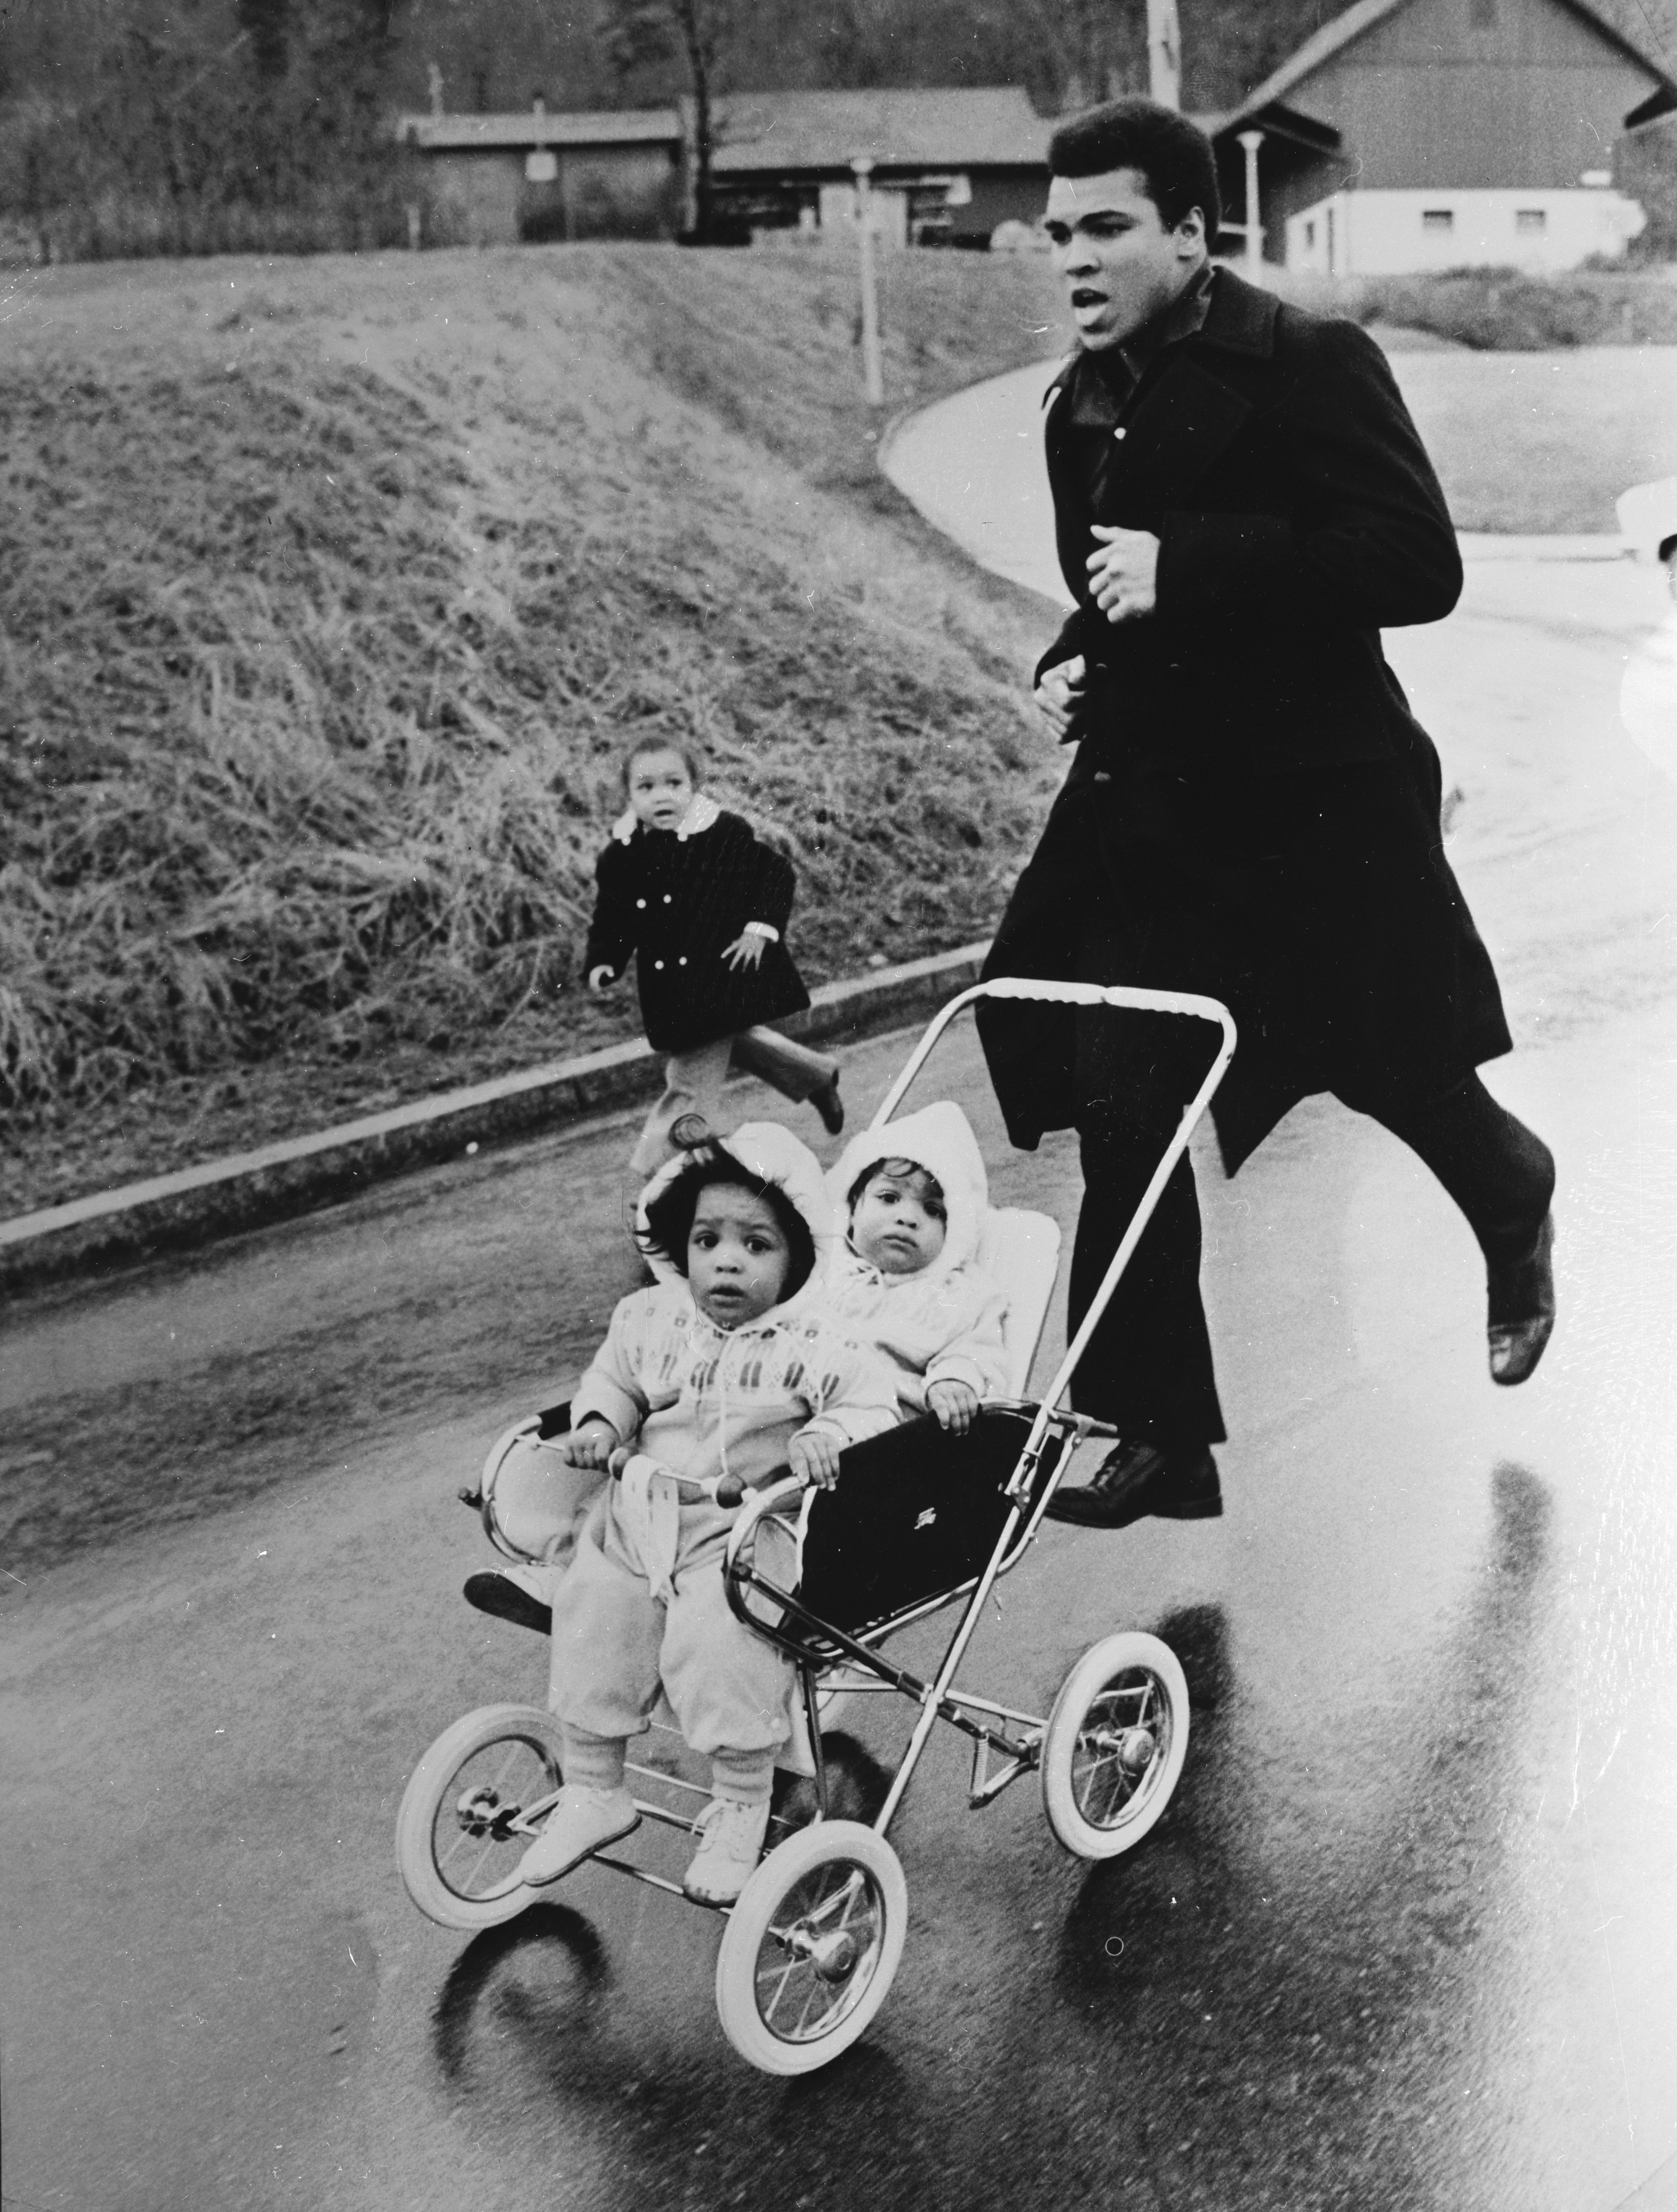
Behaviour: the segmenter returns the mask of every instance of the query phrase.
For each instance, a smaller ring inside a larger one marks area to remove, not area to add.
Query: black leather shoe
[[[845,1121],[845,1110],[839,1094],[839,1073],[836,1070],[829,1083],[810,1096],[810,1103],[816,1108],[828,1133],[835,1136],[842,1132]]]
[[[1082,1526],[1117,1528],[1149,1516],[1182,1519],[1219,1516],[1223,1510],[1217,1467],[1209,1447],[1187,1446],[1169,1452],[1144,1440],[1116,1445],[1085,1486],[1058,1490],[1046,1509],[1048,1518]]]
[[[1556,1308],[1552,1269],[1553,1216],[1546,1214],[1528,1251],[1507,1267],[1488,1269],[1487,1291],[1489,1368],[1492,1382],[1504,1386],[1518,1385],[1530,1376],[1541,1357],[1553,1328]]]
[[[546,1635],[551,1635],[552,1609],[524,1588],[508,1574],[499,1571],[484,1571],[469,1576],[463,1588],[463,1595],[476,1609]]]

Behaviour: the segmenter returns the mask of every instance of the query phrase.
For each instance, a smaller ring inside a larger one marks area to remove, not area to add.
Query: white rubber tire
[[[1078,1858],[1097,1861],[1117,1856],[1139,1843],[1161,1817],[1175,1790],[1186,1758],[1189,1729],[1189,1702],[1186,1680],[1177,1656],[1160,1638],[1141,1632],[1122,1632],[1106,1638],[1086,1651],[1068,1674],[1055,1700],[1043,1741],[1041,1775],[1045,1814],[1056,1838]],[[1145,1717],[1156,1736],[1156,1749],[1145,1769],[1132,1779],[1115,1748],[1109,1755],[1097,1747],[1093,1759],[1086,1731],[1142,1717],[1141,1701],[1121,1686],[1125,1677],[1150,1693]],[[1108,1794],[1115,1783],[1125,1793],[1115,1802]]]
[[[443,1732],[422,1758],[404,1790],[396,1828],[397,1863],[408,1893],[422,1913],[442,1927],[472,1931],[505,1923],[545,1893],[525,1884],[502,1890],[505,1876],[532,1838],[513,1835],[496,1844],[488,1833],[475,1838],[462,1822],[458,1828],[460,1841],[439,1857],[440,1823],[447,1834],[447,1814],[471,1784],[460,1781],[465,1768],[480,1761],[485,1787],[513,1787],[507,1802],[529,1804],[560,1787],[562,1742],[558,1723],[543,1709],[506,1704],[471,1711]],[[505,1759],[483,1758],[504,1746]],[[473,1894],[475,1885],[495,1893]]]
[[[717,1962],[716,2001],[722,2028],[736,2051],[751,2065],[774,2075],[799,2075],[827,2065],[859,2039],[883,2004],[900,1961],[907,1932],[907,1888],[900,1863],[889,1843],[870,1827],[849,1821],[824,1821],[797,1832],[765,1858],[748,1882],[727,1920]],[[842,1985],[823,1980],[813,1965],[775,1948],[767,1965],[769,1976],[781,1968],[779,1983],[765,1990],[763,1954],[775,1924],[807,1917],[822,1934],[853,1933],[861,1941],[861,1954]],[[848,1872],[860,1877],[860,1893],[839,1911],[819,1912],[823,1889],[835,1900]],[[800,2004],[806,2017],[811,1999],[827,2004],[812,2028],[793,2011]]]

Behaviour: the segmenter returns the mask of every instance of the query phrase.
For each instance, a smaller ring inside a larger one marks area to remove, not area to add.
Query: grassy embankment
[[[793,941],[811,980],[962,941],[988,928],[1057,770],[1024,712],[1021,678],[1045,629],[1042,616],[945,551],[876,474],[876,428],[859,397],[852,270],[823,254],[590,247],[360,260],[162,264],[38,271],[21,280],[9,314],[0,589],[5,844],[0,884],[0,1212],[12,1212],[633,1032],[633,1005],[580,999],[574,969],[617,758],[631,732],[693,737],[714,763],[717,790],[789,839],[803,884]],[[1659,464],[1662,357],[1630,349],[1540,363],[1442,354],[1400,363],[1465,528],[1607,529],[1612,493]],[[887,387],[900,409],[1058,347],[1054,288],[1042,261],[915,255],[886,264]],[[1367,318],[1426,313],[1374,291],[1335,301]]]
[[[14,310],[4,414],[5,870],[0,885],[0,1069],[9,1096],[1,1210],[9,1212],[634,1031],[631,998],[580,999],[574,969],[624,739],[663,732],[698,741],[718,791],[787,838],[801,876],[793,945],[811,980],[964,941],[990,927],[1054,771],[1028,720],[1021,684],[1041,618],[943,550],[878,477],[853,341],[851,271],[821,257],[707,256],[631,247],[285,263],[227,262],[42,272]],[[891,402],[907,404],[1054,346],[1041,266],[945,259],[887,291]]]

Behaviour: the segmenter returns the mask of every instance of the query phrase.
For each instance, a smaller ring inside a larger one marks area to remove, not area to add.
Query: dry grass
[[[1480,352],[1549,351],[1579,347],[1677,345],[1677,273],[1664,264],[1642,270],[1583,270],[1538,278],[1510,269],[1468,270],[1437,275],[1333,279],[1287,276],[1273,280],[1298,303],[1369,322],[1425,331]]]
[[[119,1170],[168,1164],[187,1090],[272,1068],[362,1066],[377,1097],[391,1060],[464,1080],[500,1059],[562,1051],[628,1022],[577,1006],[574,966],[625,738],[659,731],[696,739],[724,795],[780,830],[800,869],[796,948],[812,977],[968,939],[991,926],[1051,770],[1026,732],[1003,601],[880,518],[832,497],[866,412],[852,400],[848,334],[823,333],[827,273],[800,270],[743,379],[729,368],[718,307],[738,256],[556,251],[287,264],[219,264],[35,276],[3,404],[4,830],[0,830],[0,1076],[16,1152],[14,1205],[114,1179],[108,1137],[155,1101],[171,1108]],[[736,410],[704,406],[705,379],[752,395]],[[313,1121],[308,1084],[289,1099],[292,1127]],[[798,395],[768,434],[772,385]]]
[[[0,501],[0,1089],[7,1103],[0,1207],[12,1212],[629,1033],[633,1007],[580,999],[574,966],[623,741],[649,731],[693,737],[710,757],[719,793],[789,840],[801,873],[793,945],[812,980],[983,935],[1028,843],[1059,763],[1027,724],[1023,680],[1046,618],[946,551],[876,472],[878,425],[860,396],[853,271],[842,256],[794,248],[726,253],[598,246],[285,261],[143,262],[16,271],[0,301],[9,354]],[[1052,273],[1041,258],[914,254],[884,264],[887,405],[902,410],[1062,346]],[[1532,471],[1483,428],[1501,386],[1458,404],[1459,364],[1494,377],[1494,361],[1440,356],[1430,425],[1463,525],[1519,526]],[[1571,527],[1586,527],[1646,445],[1639,398],[1601,465],[1586,356],[1552,427]]]

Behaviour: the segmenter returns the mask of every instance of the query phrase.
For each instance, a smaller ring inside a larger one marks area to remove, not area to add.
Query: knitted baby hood
[[[939,1277],[974,1261],[988,1204],[987,1173],[975,1137],[962,1109],[952,1102],[940,1100],[903,1118],[858,1133],[828,1176],[828,1188],[842,1236],[848,1228],[848,1199],[850,1189],[866,1169],[886,1158],[906,1158],[932,1174],[943,1189],[947,1217],[943,1249],[919,1279]]]
[[[802,1218],[810,1231],[815,1249],[815,1264],[808,1284],[773,1311],[780,1315],[803,1299],[809,1289],[824,1277],[836,1239],[833,1212],[818,1161],[802,1142],[780,1124],[766,1122],[743,1125],[728,1137],[716,1141],[715,1149],[726,1152],[758,1182],[775,1184]],[[645,1187],[636,1207],[635,1237],[654,1274],[664,1283],[683,1280],[683,1273],[667,1258],[648,1248],[647,1208],[689,1164],[684,1153],[667,1162]]]

